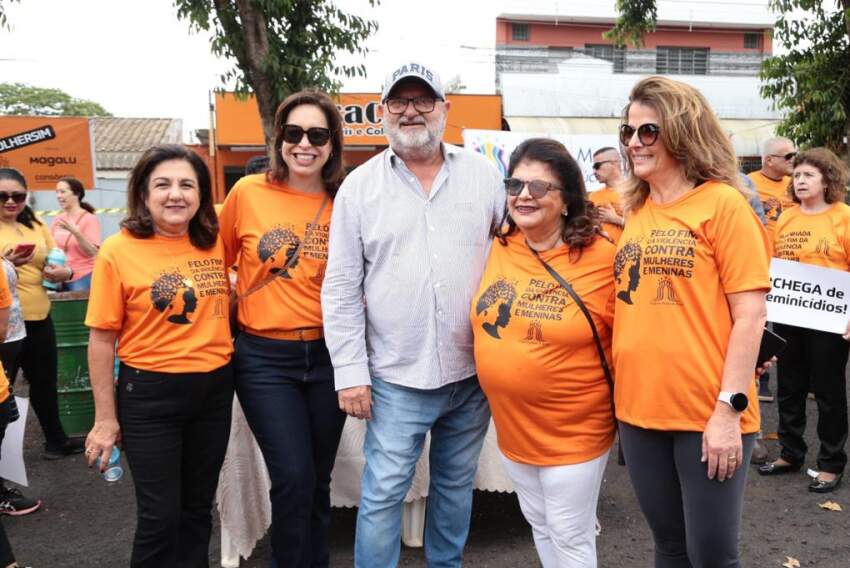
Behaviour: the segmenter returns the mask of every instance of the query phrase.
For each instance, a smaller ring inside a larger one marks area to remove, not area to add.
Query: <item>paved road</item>
[[[21,565],[36,568],[73,567],[92,568],[128,566],[135,518],[135,506],[129,476],[112,486],[84,466],[82,455],[55,462],[42,461],[38,456],[42,440],[39,428],[30,416],[25,453],[31,479],[27,494],[44,499],[45,507],[37,513],[21,518],[4,517],[3,521]],[[799,560],[801,567],[850,568],[850,486],[845,485],[829,498],[844,506],[843,512],[830,512],[817,507],[828,498],[806,492],[807,479],[802,473],[776,478],[762,478],[750,470],[742,543],[743,564],[748,567],[780,567],[789,555]],[[478,567],[513,567],[532,568],[538,565],[530,534],[513,495],[478,492],[475,496],[472,525],[464,565]],[[605,477],[598,513],[604,530],[598,541],[599,567],[652,567],[652,545],[647,527],[639,511],[626,474],[612,459]],[[334,509],[332,543],[332,566],[351,566],[355,509]],[[402,549],[401,566],[425,567],[422,549]],[[248,567],[266,566],[269,555],[267,540],[261,541],[253,557],[241,565]],[[776,430],[776,404],[763,404],[766,432]],[[216,529],[211,552],[211,566],[218,566],[218,533]],[[810,438],[815,424],[814,401],[809,401]],[[776,453],[776,442],[769,442],[772,451]]]

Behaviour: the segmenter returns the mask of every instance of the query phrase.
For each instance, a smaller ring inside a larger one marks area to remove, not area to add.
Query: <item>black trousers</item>
[[[15,558],[9,541],[2,523],[0,523],[0,566],[7,566],[15,562]],[[5,435],[6,426],[8,425],[10,409],[10,399],[8,398],[0,404],[0,445]]]
[[[235,346],[236,386],[238,396],[246,417],[265,459],[271,481],[270,496],[272,517],[270,538],[274,560],[270,566],[278,568],[327,568],[329,564],[330,490],[331,474],[346,415],[339,409],[337,395],[334,389],[333,370],[324,340],[306,341],[288,341],[263,338],[242,332],[237,338]]]
[[[746,479],[746,466],[739,469],[731,479],[721,482],[707,477],[707,464],[701,462],[702,432],[648,430],[620,422],[619,433],[629,475],[642,511],[652,531],[655,543],[655,568],[740,568],[738,545]],[[755,433],[742,436],[744,465],[749,462],[755,440]]]
[[[843,473],[847,460],[845,446],[848,436],[848,414],[845,370],[850,350],[850,344],[838,334],[786,325],[776,324],[776,332],[788,341],[787,347],[781,355],[778,370],[778,390],[777,394],[779,417],[778,435],[781,446],[781,457],[790,463],[801,464],[805,461],[807,446],[804,439],[806,424],[806,400],[808,391],[814,393],[818,410],[817,434],[820,441],[817,463],[818,470],[831,473]]]
[[[229,437],[233,394],[232,370],[230,365],[205,373],[162,373],[140,370],[121,364],[116,394],[118,415],[126,458],[133,475],[137,502],[137,525],[131,560],[132,568],[207,568],[208,564],[212,504]]]
[[[31,405],[37,416],[45,437],[45,445],[47,449],[60,450],[68,439],[59,420],[57,385],[58,360],[55,329],[50,315],[45,320],[25,321],[27,337],[23,340],[20,352],[16,354],[12,352],[5,354],[3,362],[6,368],[10,384],[13,384],[20,368],[30,385],[29,394]]]

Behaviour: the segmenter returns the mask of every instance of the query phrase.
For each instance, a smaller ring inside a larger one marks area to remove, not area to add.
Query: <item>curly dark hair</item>
[[[568,210],[568,215],[562,219],[562,227],[561,238],[575,255],[576,259],[580,257],[584,247],[590,246],[600,232],[600,225],[598,221],[598,213],[595,207],[587,198],[583,174],[579,166],[564,145],[555,140],[543,138],[531,138],[521,143],[512,153],[509,161],[508,176],[510,177],[521,162],[539,162],[545,164],[562,188],[560,194]],[[509,214],[506,206],[504,218],[507,228],[502,225],[493,232],[502,245],[507,245],[506,238],[516,233],[518,227]]]
[[[284,126],[291,111],[295,108],[302,105],[310,105],[318,107],[324,113],[331,135],[331,153],[321,172],[325,189],[333,199],[345,175],[345,169],[343,163],[343,136],[342,117],[334,101],[325,93],[317,89],[305,89],[288,96],[278,107],[275,114],[275,136],[270,169],[266,174],[267,180],[282,183],[286,181],[289,173],[288,168],[281,155],[281,150],[283,143]]]
[[[800,152],[794,157],[793,168],[806,164],[810,165],[818,169],[822,176],[824,187],[824,199],[826,203],[832,203],[844,200],[847,189],[847,185],[850,174],[846,165],[829,149],[822,147],[818,147]],[[793,187],[793,174],[787,190],[790,198],[797,203],[801,203],[800,199],[795,195]]]
[[[175,144],[163,144],[153,146],[144,152],[132,171],[128,182],[127,199],[128,214],[121,222],[121,226],[137,238],[148,238],[154,235],[154,223],[149,210],[145,202],[148,195],[151,174],[158,165],[165,161],[176,160],[188,162],[197,176],[200,201],[199,209],[190,221],[188,232],[192,245],[198,248],[208,250],[215,245],[219,230],[218,219],[213,207],[212,189],[209,171],[203,160],[194,152],[181,145]]]

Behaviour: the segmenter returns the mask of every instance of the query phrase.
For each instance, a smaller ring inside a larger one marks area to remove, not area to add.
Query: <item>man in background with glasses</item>
[[[329,257],[321,295],[326,339],[332,359],[340,407],[351,416],[368,420],[364,448],[365,458],[355,540],[355,567],[396,567],[399,557],[403,500],[410,487],[426,435],[430,431],[430,476],[424,544],[428,566],[459,567],[469,527],[473,485],[478,459],[490,418],[489,407],[476,379],[469,312],[484,267],[493,226],[502,220],[505,196],[499,172],[482,156],[442,142],[449,107],[437,72],[418,62],[407,62],[388,73],[382,93],[383,127],[391,147],[350,173],[336,196],[330,231]]]
[[[773,242],[774,230],[779,215],[788,208],[796,206],[788,194],[788,189],[793,160],[796,153],[795,145],[790,139],[782,137],[768,139],[763,145],[762,156],[762,169],[756,172],[751,172],[748,176],[753,182],[762,202],[767,220],[767,228],[771,243]]]
[[[622,180],[621,157],[618,151],[612,147],[604,147],[593,153],[593,169],[596,179],[606,186],[589,193],[589,199],[599,208],[601,220],[607,233],[616,243],[620,238],[625,222],[619,194],[615,188]]]

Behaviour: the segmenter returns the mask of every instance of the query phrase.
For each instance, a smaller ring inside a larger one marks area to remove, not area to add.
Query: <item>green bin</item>
[[[60,420],[65,431],[70,436],[86,435],[94,423],[94,404],[89,379],[87,356],[89,330],[84,324],[88,301],[88,292],[61,292],[49,294],[52,303],[51,314],[56,330],[58,357],[58,400]]]

